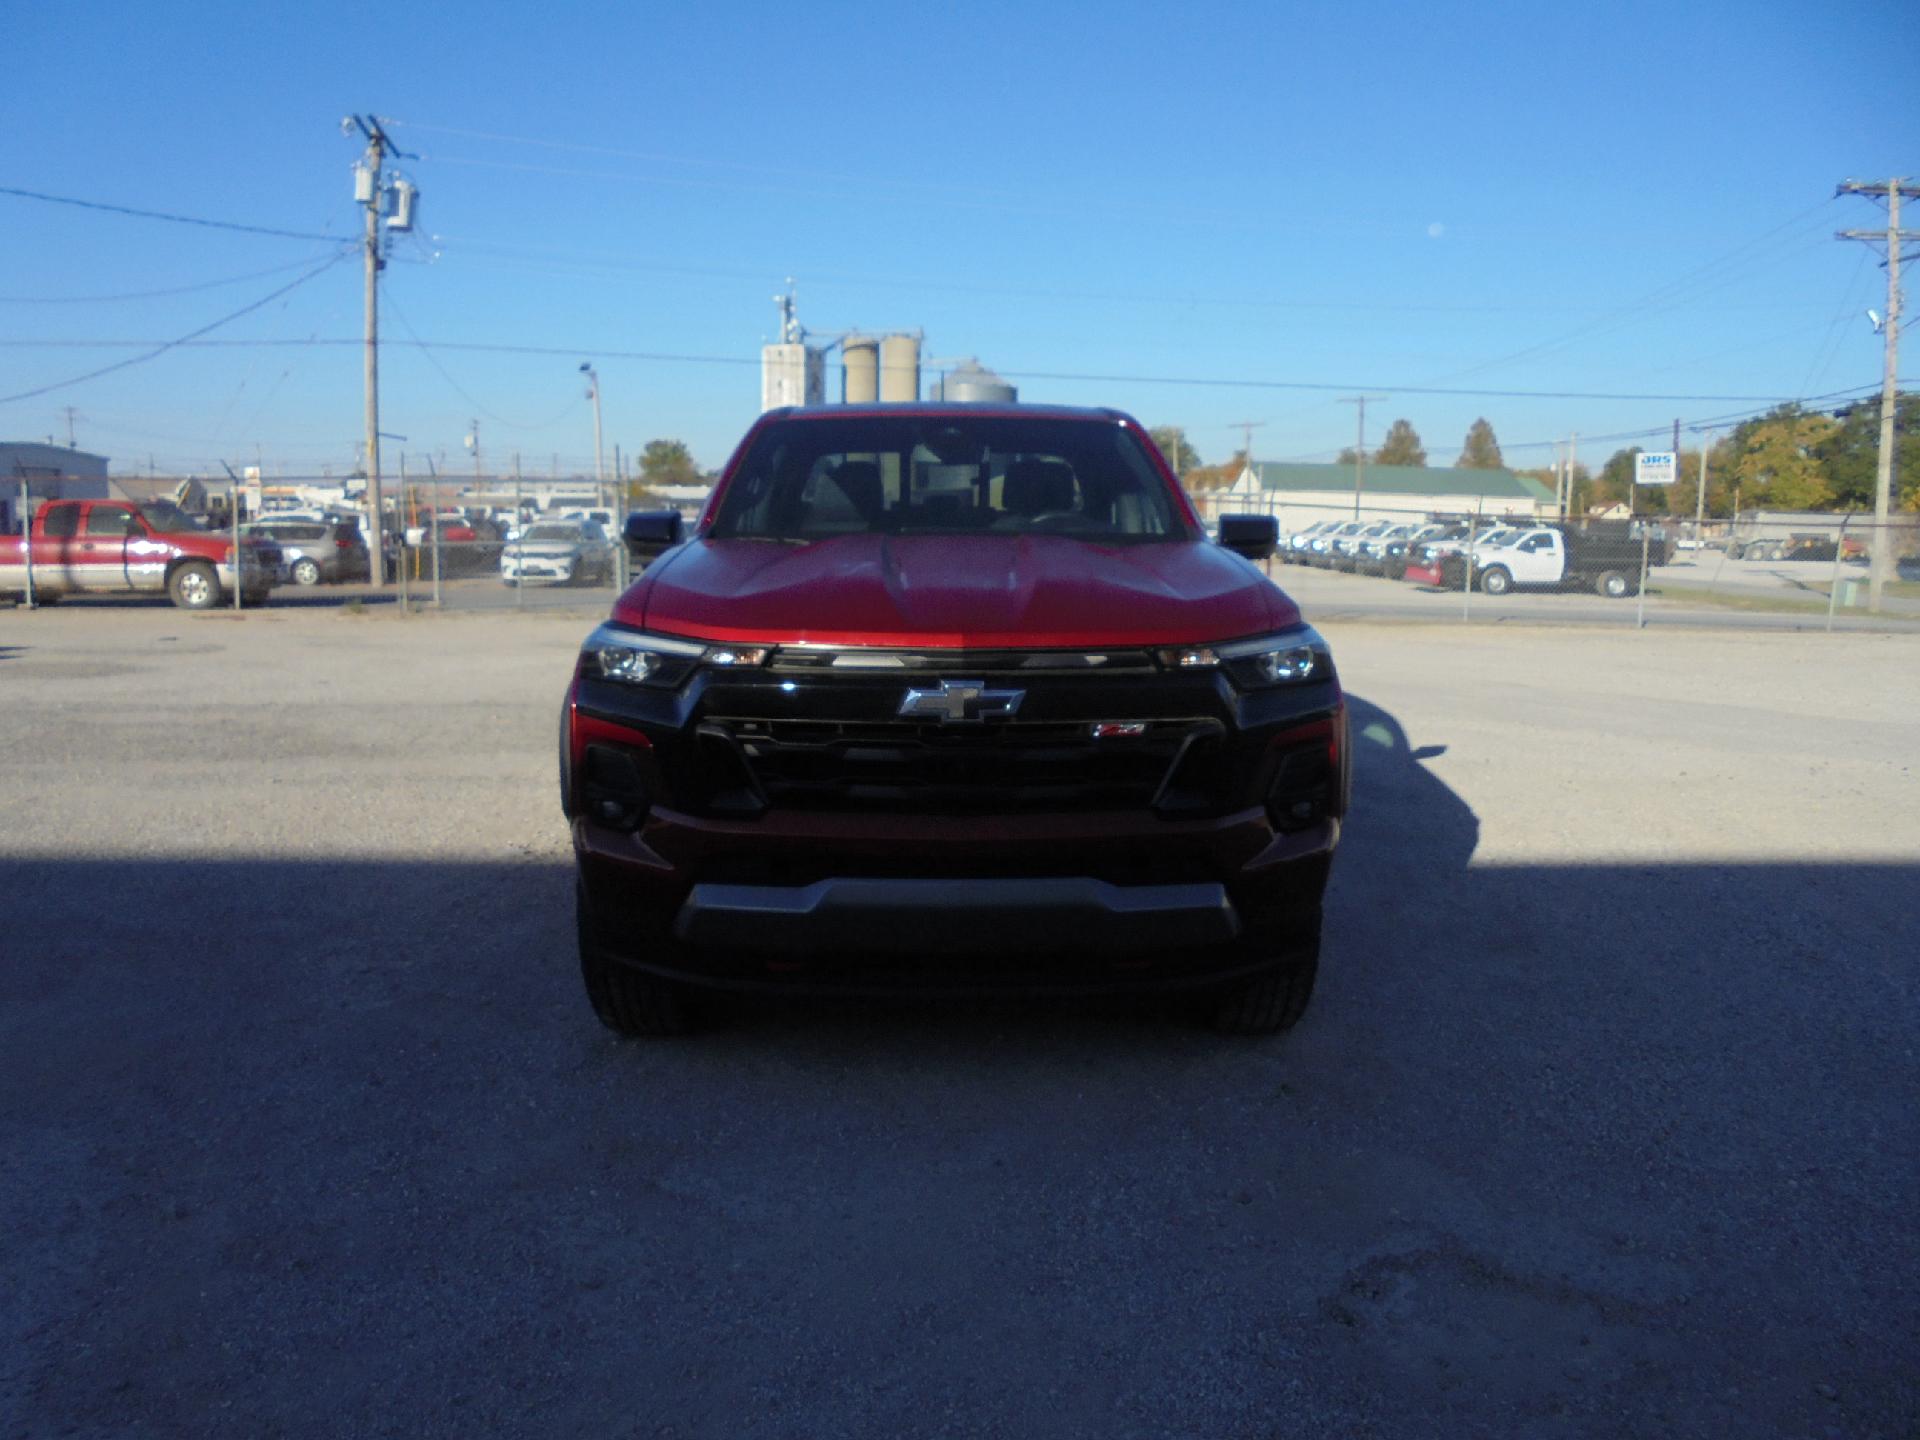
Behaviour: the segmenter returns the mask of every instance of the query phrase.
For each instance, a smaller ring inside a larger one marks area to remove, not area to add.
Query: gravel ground
[[[71,606],[0,614],[0,906],[0,1432],[10,1436],[627,1434],[672,1436],[1911,1436],[1920,1422],[1914,939],[1920,898],[1919,639],[1328,622],[1360,719],[1355,813],[1335,873],[1320,994],[1299,1029],[1278,1041],[1225,1041],[1140,1005],[753,1005],[689,1042],[622,1044],[596,1026],[577,988],[567,846],[552,787],[553,712],[584,621],[568,614],[430,616],[289,609],[243,618]]]

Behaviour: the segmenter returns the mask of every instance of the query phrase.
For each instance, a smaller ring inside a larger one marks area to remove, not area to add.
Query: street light
[[[594,410],[595,485],[605,484],[604,469],[602,459],[602,433],[600,387],[597,373],[590,362],[582,362],[579,367],[580,372],[586,375],[589,381],[588,398],[592,399]]]

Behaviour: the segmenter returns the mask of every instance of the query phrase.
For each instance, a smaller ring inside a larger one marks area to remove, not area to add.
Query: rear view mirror
[[[682,534],[682,518],[678,511],[636,512],[627,516],[622,529],[622,536],[630,557],[644,564],[680,541]]]
[[[1255,561],[1264,561],[1274,555],[1278,542],[1278,523],[1276,517],[1261,515],[1224,515],[1218,521],[1218,542],[1222,547]]]

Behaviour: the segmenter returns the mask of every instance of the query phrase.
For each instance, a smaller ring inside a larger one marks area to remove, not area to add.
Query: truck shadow
[[[0,934],[0,1200],[23,1429],[180,1430],[222,1405],[232,1434],[298,1429],[323,1403],[340,1432],[470,1433],[470,1396],[595,1434],[645,1413],[690,1428],[740,1405],[739,1374],[759,1375],[801,1434],[834,1430],[850,1374],[892,1377],[860,1398],[870,1433],[915,1433],[928,1405],[961,1405],[1003,1433],[1109,1434],[1115,1406],[1198,1434],[1251,1433],[1281,1411],[1342,1418],[1355,1433],[1467,1433],[1494,1407],[1547,1433],[1816,1433],[1840,1394],[1864,1432],[1908,1407],[1919,1273],[1912,1238],[1915,983],[1908,957],[1920,864],[1473,864],[1481,822],[1425,762],[1471,737],[1413,734],[1378,706],[1354,702],[1355,809],[1334,874],[1321,991],[1302,1025],[1279,1041],[1228,1041],[1137,1007],[766,1006],[695,1040],[633,1045],[604,1034],[583,1005],[572,951],[569,866],[559,861],[18,857],[0,860],[10,924]]]

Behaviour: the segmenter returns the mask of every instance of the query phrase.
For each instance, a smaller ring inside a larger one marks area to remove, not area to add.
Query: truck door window
[[[86,534],[90,536],[124,537],[135,532],[131,512],[124,508],[115,506],[95,506],[87,513]]]
[[[69,538],[77,535],[80,515],[78,504],[48,506],[43,519],[43,534],[50,538]]]

